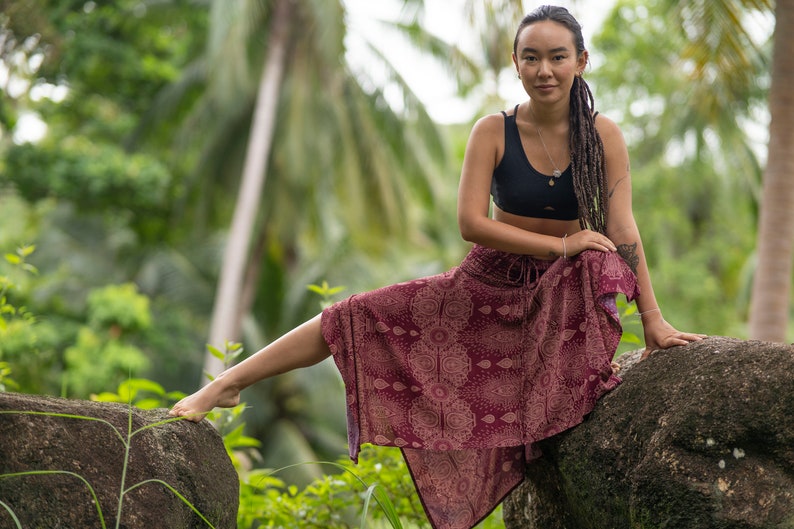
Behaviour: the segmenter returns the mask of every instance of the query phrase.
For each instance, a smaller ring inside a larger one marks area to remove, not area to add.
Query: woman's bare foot
[[[193,394],[186,397],[177,402],[170,411],[169,415],[177,417],[183,417],[188,420],[195,422],[200,422],[214,407],[230,408],[239,404],[240,398],[239,391],[223,383],[221,375],[207,385]]]

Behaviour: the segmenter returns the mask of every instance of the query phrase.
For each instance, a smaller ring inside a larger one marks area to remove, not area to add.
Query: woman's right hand
[[[613,242],[603,234],[587,229],[577,232],[564,238],[565,248],[568,257],[574,256],[586,250],[594,250],[606,252],[614,252],[618,249]]]

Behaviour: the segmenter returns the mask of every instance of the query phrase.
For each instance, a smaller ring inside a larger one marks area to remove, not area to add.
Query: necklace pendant
[[[553,173],[553,177],[556,178],[560,178],[562,173],[561,172],[559,169],[554,169]]]
[[[548,184],[551,188],[552,187],[555,185],[554,179],[552,177],[551,179],[549,179]]]

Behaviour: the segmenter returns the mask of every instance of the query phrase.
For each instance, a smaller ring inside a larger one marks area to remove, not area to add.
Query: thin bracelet
[[[563,248],[564,248],[563,257],[565,259],[567,259],[567,251],[566,242],[565,240],[567,236],[567,232],[562,238]]]
[[[641,312],[639,312],[638,315],[641,318],[646,314],[657,311],[661,312],[659,307],[656,308],[651,309]]]

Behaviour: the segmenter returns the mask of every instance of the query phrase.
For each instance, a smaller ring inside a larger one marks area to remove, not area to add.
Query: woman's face
[[[518,37],[516,52],[513,55],[513,60],[524,87],[530,98],[539,102],[552,103],[568,99],[575,76],[585,68],[587,61],[587,51],[578,56],[572,32],[567,27],[554,21],[546,20],[531,24],[523,29]]]

